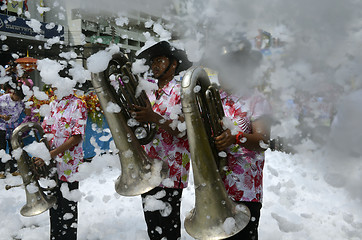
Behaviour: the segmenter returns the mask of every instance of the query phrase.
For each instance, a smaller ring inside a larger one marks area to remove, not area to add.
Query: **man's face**
[[[253,86],[253,69],[249,69],[245,66],[226,65],[219,73],[218,80],[221,86],[229,91],[234,92],[238,92],[243,90],[244,89],[248,89],[252,84]]]
[[[152,59],[151,64],[151,69],[154,77],[157,78],[162,74],[164,73],[164,72],[168,67],[170,63],[169,58],[165,56],[160,56]]]

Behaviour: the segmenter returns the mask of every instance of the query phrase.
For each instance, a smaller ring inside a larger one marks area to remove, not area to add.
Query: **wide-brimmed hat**
[[[260,63],[263,57],[262,53],[259,51],[255,50],[245,51],[241,50],[237,50],[237,51],[230,52],[223,54],[220,58],[220,60],[225,61],[225,63],[229,63],[235,65],[235,66],[246,67],[257,67]]]
[[[171,45],[169,42],[165,41],[161,41],[144,50],[140,53],[138,54],[137,59],[145,59],[146,61],[146,65],[151,65],[151,60],[156,57],[163,56],[176,59],[178,61],[178,65],[176,69],[175,74],[176,75],[182,71],[189,69],[192,65],[192,64],[193,63],[188,60],[186,52],[183,50],[178,49]]]
[[[261,61],[263,56],[260,51],[252,50],[252,45],[250,41],[244,37],[239,37],[238,39],[231,41],[227,41],[223,43],[216,44],[214,50],[210,54],[206,53],[202,59],[200,63],[211,68],[218,71],[222,71],[226,67],[233,67],[241,69],[249,68],[258,66]]]

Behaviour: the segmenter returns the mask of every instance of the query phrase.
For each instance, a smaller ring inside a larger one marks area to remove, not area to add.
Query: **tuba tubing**
[[[159,185],[166,175],[166,167],[165,163],[154,159],[150,159],[143,149],[131,128],[127,125],[127,121],[123,110],[120,112],[109,112],[105,110],[110,102],[119,105],[119,101],[107,81],[109,81],[108,76],[106,76],[106,72],[101,72],[99,73],[92,73],[92,83],[101,105],[104,110],[104,114],[112,134],[115,145],[119,151],[118,153],[121,165],[121,174],[117,179],[115,183],[115,189],[118,194],[125,196],[135,196],[145,193]]]
[[[188,215],[185,220],[184,225],[187,232],[193,237],[197,239],[223,239],[234,235],[246,227],[251,217],[249,209],[243,204],[238,204],[232,201],[228,196],[217,168],[215,157],[211,148],[204,124],[200,114],[199,107],[194,89],[197,84],[201,85],[201,91],[205,92],[210,84],[208,76],[204,69],[200,67],[193,67],[187,71],[182,81],[182,105],[186,123],[187,133],[190,148],[195,189],[195,207]],[[227,222],[234,222],[232,229]]]
[[[56,204],[56,198],[53,196],[46,195],[43,191],[41,186],[40,186],[36,175],[32,169],[31,164],[29,164],[31,160],[27,153],[23,151],[19,159],[17,159],[18,167],[20,173],[23,180],[23,184],[15,186],[6,186],[7,191],[10,187],[24,186],[26,194],[26,204],[21,208],[20,212],[22,216],[29,217],[38,215],[46,211],[52,207]],[[42,128],[38,123],[32,122],[28,122],[20,125],[14,130],[11,139],[11,143],[14,151],[15,150],[24,146],[21,139],[24,133],[26,133],[33,129],[36,129],[41,137],[40,141],[44,143],[48,149],[50,149],[48,144],[44,136],[44,132]],[[31,190],[30,192],[28,188],[29,184],[33,184],[32,189],[38,189],[37,191]]]

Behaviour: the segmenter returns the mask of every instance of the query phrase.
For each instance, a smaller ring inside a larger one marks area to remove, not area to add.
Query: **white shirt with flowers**
[[[184,137],[178,136],[177,137],[172,135],[161,128],[159,128],[153,140],[148,144],[143,147],[150,158],[165,161],[168,165],[168,174],[165,180],[161,186],[171,188],[183,188],[187,187],[190,164],[190,155],[188,141],[185,134]],[[181,85],[174,79],[160,90],[156,91],[148,96],[155,112],[159,114],[165,119],[169,120],[172,119],[175,126],[181,123],[177,120],[179,115],[182,115],[181,100],[180,93]]]
[[[50,103],[50,115],[44,118],[42,126],[46,134],[49,134],[50,138],[50,147],[53,149],[59,147],[73,135],[84,135],[87,118],[87,109],[85,103],[74,95],[71,95],[64,97],[60,100],[55,100]],[[72,175],[78,171],[78,167],[83,161],[83,155],[84,155],[82,146],[83,140],[81,142],[63,153],[59,154],[56,159],[57,161],[57,168],[58,178],[63,181],[68,181]]]
[[[237,144],[232,144],[227,150],[228,170],[224,179],[223,179],[226,190],[230,197],[236,201],[262,202],[263,190],[262,181],[263,183],[263,170],[265,157],[263,151],[262,153],[250,150]],[[220,95],[225,113],[225,116],[232,120],[234,124],[239,127],[242,132],[251,133],[251,123],[261,117],[271,114],[271,107],[267,100],[259,93],[256,93],[251,96],[241,98],[235,95],[230,95],[223,91],[220,91]]]

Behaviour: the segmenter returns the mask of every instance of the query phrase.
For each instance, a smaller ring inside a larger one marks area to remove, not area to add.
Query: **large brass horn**
[[[56,202],[56,197],[47,195],[42,191],[44,190],[39,184],[38,179],[40,175],[46,174],[46,172],[50,173],[50,169],[51,165],[42,169],[41,173],[37,171],[33,161],[25,151],[23,151],[19,159],[17,159],[18,167],[20,173],[23,180],[23,184],[19,185],[24,187],[26,194],[26,204],[22,207],[20,211],[21,215],[28,217],[34,216],[42,213],[54,206]],[[43,142],[49,150],[49,146],[47,141],[44,137],[44,132],[42,128],[38,123],[32,122],[28,122],[20,125],[14,130],[11,138],[11,142],[13,150],[24,147],[23,139],[24,133],[27,134],[31,131],[36,130],[38,134],[34,133],[34,136],[38,142]],[[6,186],[7,190],[15,186]]]
[[[204,69],[200,67],[194,67],[187,71],[182,81],[182,105],[185,118],[191,155],[195,189],[195,207],[186,218],[184,224],[186,231],[192,236],[197,239],[223,239],[234,235],[243,229],[248,223],[251,217],[249,209],[243,204],[238,204],[232,201],[228,196],[217,168],[215,156],[209,142],[209,138],[200,111],[207,111],[203,109],[200,109],[200,105],[204,106],[206,101],[204,96],[210,84],[208,76]],[[205,103],[199,103],[200,100]]]
[[[139,97],[135,97],[136,88],[138,84],[138,80],[136,76],[131,73],[130,64],[127,57],[124,54],[120,53],[114,55],[105,71],[98,73],[92,73],[92,83],[101,105],[113,137],[114,142],[119,151],[118,154],[120,158],[122,172],[116,181],[115,188],[118,194],[126,196],[134,196],[142,194],[150,190],[159,185],[166,175],[166,167],[165,163],[149,158],[139,143],[144,144],[149,142],[153,139],[156,129],[154,125],[149,123],[142,123],[137,125],[131,115],[130,111],[132,104],[144,106],[148,100],[143,90]],[[117,105],[121,108],[121,112],[113,111],[107,111],[107,106],[112,103]]]

